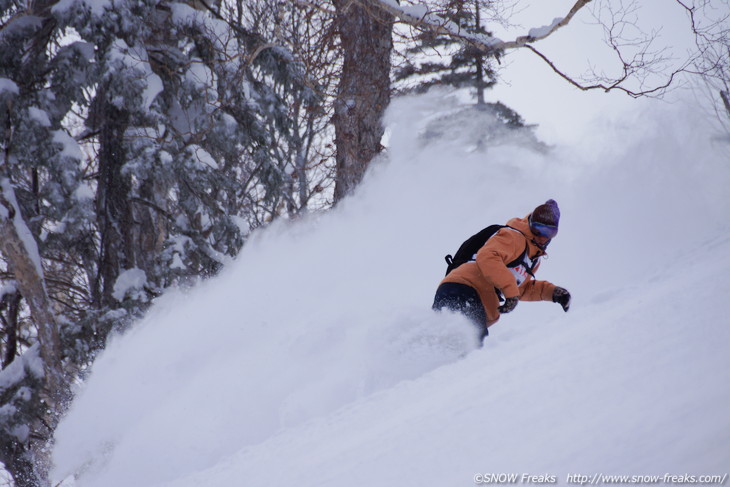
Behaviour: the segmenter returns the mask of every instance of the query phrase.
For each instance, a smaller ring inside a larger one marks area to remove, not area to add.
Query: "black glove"
[[[503,314],[508,313],[515,309],[519,301],[519,297],[513,297],[509,298],[506,298],[505,302],[498,308],[499,312]]]
[[[571,302],[571,296],[569,292],[565,289],[561,287],[556,287],[553,293],[552,301],[560,304],[566,313],[569,310]]]

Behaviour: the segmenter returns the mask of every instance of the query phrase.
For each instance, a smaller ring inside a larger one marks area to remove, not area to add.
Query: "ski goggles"
[[[558,227],[556,226],[548,225],[536,222],[530,222],[530,229],[534,235],[544,237],[551,239],[557,235],[558,231]]]

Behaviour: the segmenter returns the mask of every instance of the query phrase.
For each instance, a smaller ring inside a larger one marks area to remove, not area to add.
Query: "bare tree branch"
[[[455,38],[486,54],[495,56],[498,60],[503,52],[523,48],[535,54],[557,74],[572,85],[582,90],[621,91],[632,97],[648,96],[661,94],[674,83],[680,73],[687,72],[692,62],[688,61],[673,69],[668,68],[669,58],[661,51],[649,51],[657,32],[630,38],[626,32],[628,27],[635,24],[629,17],[638,8],[638,4],[616,10],[611,4],[607,4],[611,18],[604,25],[608,44],[618,60],[622,71],[618,76],[598,75],[594,74],[591,79],[581,79],[567,73],[558,67],[555,61],[536,48],[534,44],[549,37],[570,23],[577,14],[589,4],[592,0],[577,0],[565,16],[554,19],[551,24],[529,30],[527,34],[506,41],[490,35],[469,33],[428,8],[425,4],[406,6],[399,5],[393,0],[351,0],[365,6],[376,6],[391,14],[400,21],[418,30]],[[664,72],[662,80],[648,86],[647,78]]]
[[[684,71],[684,69],[675,71],[670,74],[664,83],[649,89],[643,90],[632,90],[621,85],[630,76],[626,71],[623,76],[610,84],[602,83],[597,83],[589,85],[585,85],[580,83],[565,73],[558,69],[550,59],[532,46],[528,45],[527,48],[533,52],[552,68],[554,72],[574,86],[582,91],[601,90],[607,92],[615,90],[621,91],[634,98],[644,96],[648,96],[666,89],[674,82],[675,78],[679,73]]]
[[[488,35],[478,35],[467,33],[456,24],[446,20],[430,11],[426,5],[419,5],[407,7],[398,5],[393,0],[352,0],[366,7],[374,5],[382,9],[401,21],[412,26],[417,29],[440,35],[444,35],[460,39],[485,53],[493,54],[501,51],[524,47],[531,43],[545,39],[570,22],[576,13],[593,0],[578,0],[565,17],[555,19],[552,24],[538,29],[531,29],[527,35],[521,36],[511,41],[504,41],[496,37]]]
[[[675,0],[677,4],[684,8],[688,16],[695,39],[696,51],[696,56],[693,60],[694,74],[707,91],[707,96],[711,103],[717,119],[726,133],[730,135],[730,11],[719,9],[708,0],[692,0],[691,3],[685,0]]]

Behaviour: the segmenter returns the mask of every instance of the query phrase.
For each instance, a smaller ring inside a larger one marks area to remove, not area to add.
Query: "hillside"
[[[730,282],[730,170],[724,148],[713,144],[698,115],[680,106],[658,106],[621,121],[601,120],[585,131],[584,145],[536,152],[513,139],[480,152],[453,131],[445,139],[425,138],[429,125],[450,114],[438,94],[400,99],[390,108],[388,157],[375,166],[358,192],[333,211],[275,225],[256,235],[221,275],[191,291],[166,294],[143,322],[109,344],[57,432],[55,483],[76,472],[78,487],[284,485],[339,486],[474,486],[476,474],[532,474],[566,484],[569,474],[694,475],[726,474],[730,469],[730,359],[726,293]],[[573,309],[565,315],[555,303],[522,303],[495,325],[483,348],[477,348],[471,328],[461,317],[430,312],[431,299],[445,268],[443,257],[479,228],[525,214],[550,197],[562,206],[561,230],[537,276],[568,288],[574,295]],[[471,141],[477,127],[464,127]]]

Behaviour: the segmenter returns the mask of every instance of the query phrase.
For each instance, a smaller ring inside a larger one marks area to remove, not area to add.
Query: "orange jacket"
[[[549,282],[535,280],[528,274],[523,274],[524,281],[518,286],[518,278],[507,265],[520,257],[527,247],[527,258],[534,259],[546,254],[531,241],[535,238],[530,230],[527,218],[512,218],[506,224],[517,230],[505,227],[492,236],[477,253],[475,262],[469,262],[460,266],[445,277],[441,283],[449,282],[465,284],[475,289],[479,295],[487,316],[487,327],[493,324],[501,317],[498,310],[499,300],[495,288],[500,290],[505,298],[518,297],[525,301],[552,301],[555,285]],[[539,260],[533,271],[533,274],[539,267]]]

